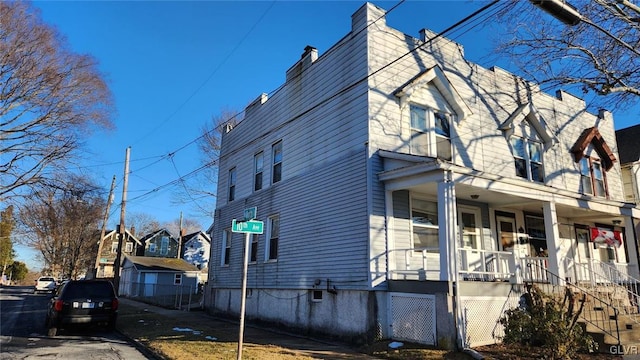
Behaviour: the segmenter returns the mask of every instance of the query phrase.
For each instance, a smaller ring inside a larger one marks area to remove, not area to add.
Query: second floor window
[[[160,254],[162,255],[166,255],[168,254],[169,242],[169,238],[165,236],[164,235],[161,239]]]
[[[230,202],[234,200],[235,198],[236,176],[236,169],[235,167],[229,170],[228,179],[228,201]]]
[[[263,152],[260,152],[254,156],[254,191],[257,191],[262,189],[263,176]]]
[[[538,182],[544,182],[544,174],[542,160],[542,143],[530,139],[517,136],[512,136],[510,139],[515,163],[516,175],[523,178]]]
[[[452,160],[451,131],[451,123],[449,114],[439,111],[411,104],[410,109],[411,135],[411,148],[413,152],[419,155],[423,155],[435,157],[446,160]]]
[[[133,251],[133,243],[129,242],[127,242],[125,246],[125,252],[130,253]]]
[[[282,143],[281,141],[273,145],[272,150],[273,161],[272,176],[272,184],[280,181],[282,177],[282,168],[283,154]]]
[[[590,157],[583,157],[580,161],[581,182],[583,193],[602,197],[606,197],[606,181],[602,166],[598,159]]]

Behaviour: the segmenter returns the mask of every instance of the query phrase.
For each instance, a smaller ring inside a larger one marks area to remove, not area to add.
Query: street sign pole
[[[256,218],[257,212],[257,207],[244,209],[244,220],[246,221],[237,224],[234,218],[232,222],[232,232],[245,232],[244,255],[242,279],[241,296],[240,321],[237,355],[237,360],[241,360],[242,354],[244,332],[245,320],[246,298],[247,276],[248,270],[249,254],[250,240],[251,234],[261,234],[263,231],[263,223],[259,221],[250,221]]]
[[[245,317],[246,295],[247,277],[248,268],[249,252],[250,239],[251,233],[245,233],[244,256],[243,267],[242,282],[241,297],[240,320],[240,324],[238,341],[237,360],[240,360],[242,357],[243,337],[244,333]]]

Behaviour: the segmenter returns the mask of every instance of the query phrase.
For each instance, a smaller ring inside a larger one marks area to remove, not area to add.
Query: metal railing
[[[636,324],[640,324],[640,319],[638,315],[640,308],[640,280],[636,279],[629,275],[625,268],[622,272],[620,266],[603,262],[590,258],[588,263],[573,263],[568,273],[574,276],[577,283],[584,284],[589,287],[594,295],[606,296],[620,311]]]
[[[565,289],[569,290],[575,295],[579,297],[579,301],[581,308],[579,317],[595,328],[612,337],[619,346],[620,342],[620,333],[618,321],[619,314],[619,310],[610,303],[599,298],[586,289],[561,278],[556,274],[552,273],[535,262],[529,262],[525,271],[530,273],[528,278],[535,278],[534,274],[544,273],[544,277],[549,281],[534,284],[539,287],[543,292],[552,296],[564,296]]]

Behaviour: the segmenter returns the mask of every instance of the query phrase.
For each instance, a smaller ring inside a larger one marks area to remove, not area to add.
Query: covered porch
[[[385,161],[385,171],[378,175],[385,186],[388,222],[387,236],[388,280],[427,281],[501,281],[519,284],[534,281],[547,282],[546,271],[573,283],[627,282],[640,278],[636,237],[634,230],[639,223],[640,215],[632,204],[585,195],[528,181],[489,174],[435,159],[381,151]]]

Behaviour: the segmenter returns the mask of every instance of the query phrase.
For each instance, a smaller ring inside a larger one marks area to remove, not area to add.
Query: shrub
[[[542,348],[546,358],[553,359],[573,359],[578,352],[594,352],[597,348],[597,344],[589,335],[585,333],[582,326],[577,322],[582,310],[582,305],[576,312],[575,305],[575,295],[566,287],[563,296],[552,296],[541,291],[538,287],[529,285],[526,292],[523,296],[520,307],[507,310],[503,316],[499,319],[499,323],[504,326],[505,335],[502,341],[506,344],[518,344]]]

